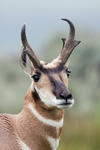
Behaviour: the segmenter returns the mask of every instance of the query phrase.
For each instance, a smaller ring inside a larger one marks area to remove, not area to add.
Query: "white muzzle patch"
[[[36,86],[35,88],[42,102],[48,107],[55,107],[60,109],[61,108],[68,108],[72,107],[74,103],[74,99],[68,99],[66,103],[66,100],[62,99],[57,99],[53,94],[48,91],[48,89],[38,89]]]

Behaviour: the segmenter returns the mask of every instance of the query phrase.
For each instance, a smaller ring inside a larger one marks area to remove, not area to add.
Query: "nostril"
[[[72,99],[72,94],[68,94],[67,97],[67,99]]]
[[[72,99],[72,94],[67,94],[61,93],[60,96],[61,99],[67,99],[65,100],[69,99]]]
[[[60,95],[60,98],[65,99],[66,99],[66,97],[62,92]]]
[[[67,94],[61,93],[60,96],[61,99],[67,99],[65,100],[69,99],[72,99],[72,94],[68,93],[70,94]]]

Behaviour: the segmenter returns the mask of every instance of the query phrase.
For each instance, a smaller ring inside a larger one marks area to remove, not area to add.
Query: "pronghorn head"
[[[25,32],[25,24],[23,27],[21,33],[22,46],[21,51],[20,57],[19,59],[20,65],[25,72],[29,75],[32,80],[32,83],[31,88],[34,93],[34,90],[37,94],[41,102],[40,104],[46,108],[51,109],[58,108],[58,109],[66,107],[70,107],[73,105],[74,101],[74,100],[71,93],[69,92],[68,87],[68,79],[70,72],[66,66],[66,64],[70,55],[75,47],[81,42],[79,41],[74,40],[75,33],[75,29],[74,26],[71,21],[70,21],[66,19],[61,19],[69,23],[70,29],[70,31],[67,39],[62,39],[63,43],[63,46],[61,51],[58,57],[51,62],[50,63],[46,63],[42,61],[39,60],[32,49],[28,43]]]

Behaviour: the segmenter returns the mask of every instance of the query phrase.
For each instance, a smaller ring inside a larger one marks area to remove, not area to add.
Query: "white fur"
[[[20,145],[22,150],[31,150],[24,142],[19,139],[18,142]]]
[[[55,96],[51,93],[47,90],[49,89],[43,89],[45,88],[39,89],[36,87],[35,88],[40,97],[41,101],[43,101],[45,104],[46,105],[49,107],[54,107],[55,105],[55,107],[62,102],[61,100],[57,100]]]
[[[37,89],[39,88],[35,87],[36,90],[39,95],[40,98],[42,102],[44,102],[45,105],[49,107],[54,107],[61,108],[72,107],[72,106],[74,103],[74,99],[70,100],[71,99],[67,100],[71,103],[68,105],[59,105],[66,102],[65,101],[64,99],[56,99],[56,98],[53,94],[48,91],[48,89],[42,89],[44,88],[40,89]]]
[[[28,105],[28,107],[31,111],[36,117],[36,118],[45,124],[55,127],[59,128],[63,126],[63,117],[60,121],[56,121],[49,119],[47,119],[40,115],[35,108],[34,105],[33,106],[30,102]]]
[[[61,109],[62,108],[67,108],[65,107],[71,108],[74,104],[74,99],[68,99],[67,102],[71,104],[65,105],[58,105],[57,107]]]
[[[47,139],[50,144],[52,148],[52,150],[56,150],[59,144],[59,139],[55,139],[51,137],[47,137]]]

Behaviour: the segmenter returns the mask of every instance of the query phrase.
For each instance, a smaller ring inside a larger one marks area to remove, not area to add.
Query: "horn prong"
[[[65,21],[69,24],[70,28],[69,34],[67,39],[64,38],[62,39],[63,43],[63,47],[60,54],[59,55],[57,59],[58,60],[59,59],[62,64],[65,64],[67,61],[73,50],[81,41],[78,41],[74,40],[75,34],[75,28],[72,22],[69,20],[65,18],[60,19],[64,21]]]

